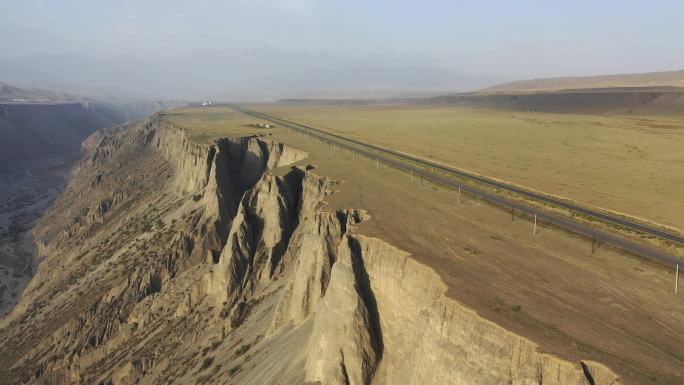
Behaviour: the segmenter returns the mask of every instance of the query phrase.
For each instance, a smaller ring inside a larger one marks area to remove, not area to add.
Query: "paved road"
[[[458,189],[498,205],[512,210],[513,215],[517,210],[519,214],[524,213],[532,217],[536,215],[539,222],[551,224],[569,231],[591,238],[592,242],[608,244],[668,266],[673,266],[678,263],[683,263],[680,259],[656,249],[600,229],[596,229],[583,223],[545,211],[495,193],[453,180],[401,161],[399,159],[436,169],[445,173],[524,196],[528,198],[553,205],[615,225],[639,232],[655,236],[684,245],[684,237],[622,218],[569,203],[562,200],[529,191],[482,176],[473,174],[439,163],[394,150],[368,144],[336,134],[241,107],[235,107],[243,113],[303,132],[317,138],[337,145],[398,169],[409,172],[435,183]]]

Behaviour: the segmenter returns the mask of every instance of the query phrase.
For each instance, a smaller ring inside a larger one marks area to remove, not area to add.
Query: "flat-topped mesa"
[[[19,306],[0,327],[0,383],[84,383],[125,384],[177,383],[287,384],[318,383],[324,385],[441,384],[620,385],[616,375],[601,364],[585,361],[585,366],[541,353],[533,342],[489,322],[446,295],[446,288],[437,273],[384,241],[357,234],[356,225],[370,217],[364,210],[330,210],[324,201],[340,183],[297,166],[284,173],[267,172],[303,159],[307,154],[261,137],[221,139],[211,146],[193,143],[185,131],[156,116],[143,124],[105,132],[67,188],[36,233],[44,236],[67,224],[69,235],[46,240],[46,257]]]

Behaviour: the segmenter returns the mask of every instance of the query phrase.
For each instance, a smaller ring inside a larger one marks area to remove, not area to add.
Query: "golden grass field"
[[[672,117],[610,116],[505,111],[452,107],[373,106],[251,106],[252,109],[341,134],[353,138],[407,152],[446,163],[456,167],[497,178],[533,189],[682,230],[684,224],[684,120]]]
[[[199,143],[212,143],[217,137],[234,136],[241,136],[253,134],[264,133],[264,130],[250,125],[257,122],[256,120],[233,109],[225,107],[209,108],[186,108],[168,111],[162,113],[167,120],[180,127],[189,128],[193,140]]]

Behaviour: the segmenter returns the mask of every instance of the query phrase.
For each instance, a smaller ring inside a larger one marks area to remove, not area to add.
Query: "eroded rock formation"
[[[145,123],[109,131],[96,141],[63,195],[40,222],[36,232],[46,258],[15,310],[0,322],[0,382],[8,384],[165,384],[169,383],[244,384],[527,384],[558,385],[590,383],[604,385],[621,383],[615,374],[601,364],[570,362],[538,352],[536,344],[487,321],[447,296],[438,275],[388,243],[356,233],[356,225],[370,216],[361,210],[329,210],[324,201],[338,183],[294,164],[307,154],[262,137],[223,139],[210,146],[195,145],[184,131],[155,116]]]

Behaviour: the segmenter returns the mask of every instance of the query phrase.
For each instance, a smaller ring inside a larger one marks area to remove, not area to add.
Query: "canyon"
[[[263,134],[223,138],[209,144],[194,142],[187,131],[157,114],[146,120],[101,131],[85,141],[85,154],[65,189],[31,231],[43,259],[15,309],[0,321],[0,384],[164,384],[168,383],[295,384],[622,384],[621,377],[604,364],[586,358],[576,363],[542,351],[533,341],[488,320],[449,295],[440,274],[391,243],[356,231],[362,224],[375,221],[370,212],[352,207],[332,208],[328,201],[346,187],[345,182],[323,175],[308,161],[308,153]]]
[[[90,141],[85,139],[99,130],[146,117],[155,112],[184,104],[179,102],[140,101],[109,103],[63,93],[35,89],[27,90],[0,83],[0,187],[0,315],[7,313],[15,304],[41,258],[30,231],[36,221],[63,190],[73,166],[87,149],[90,142],[96,141],[100,134],[93,135]]]

